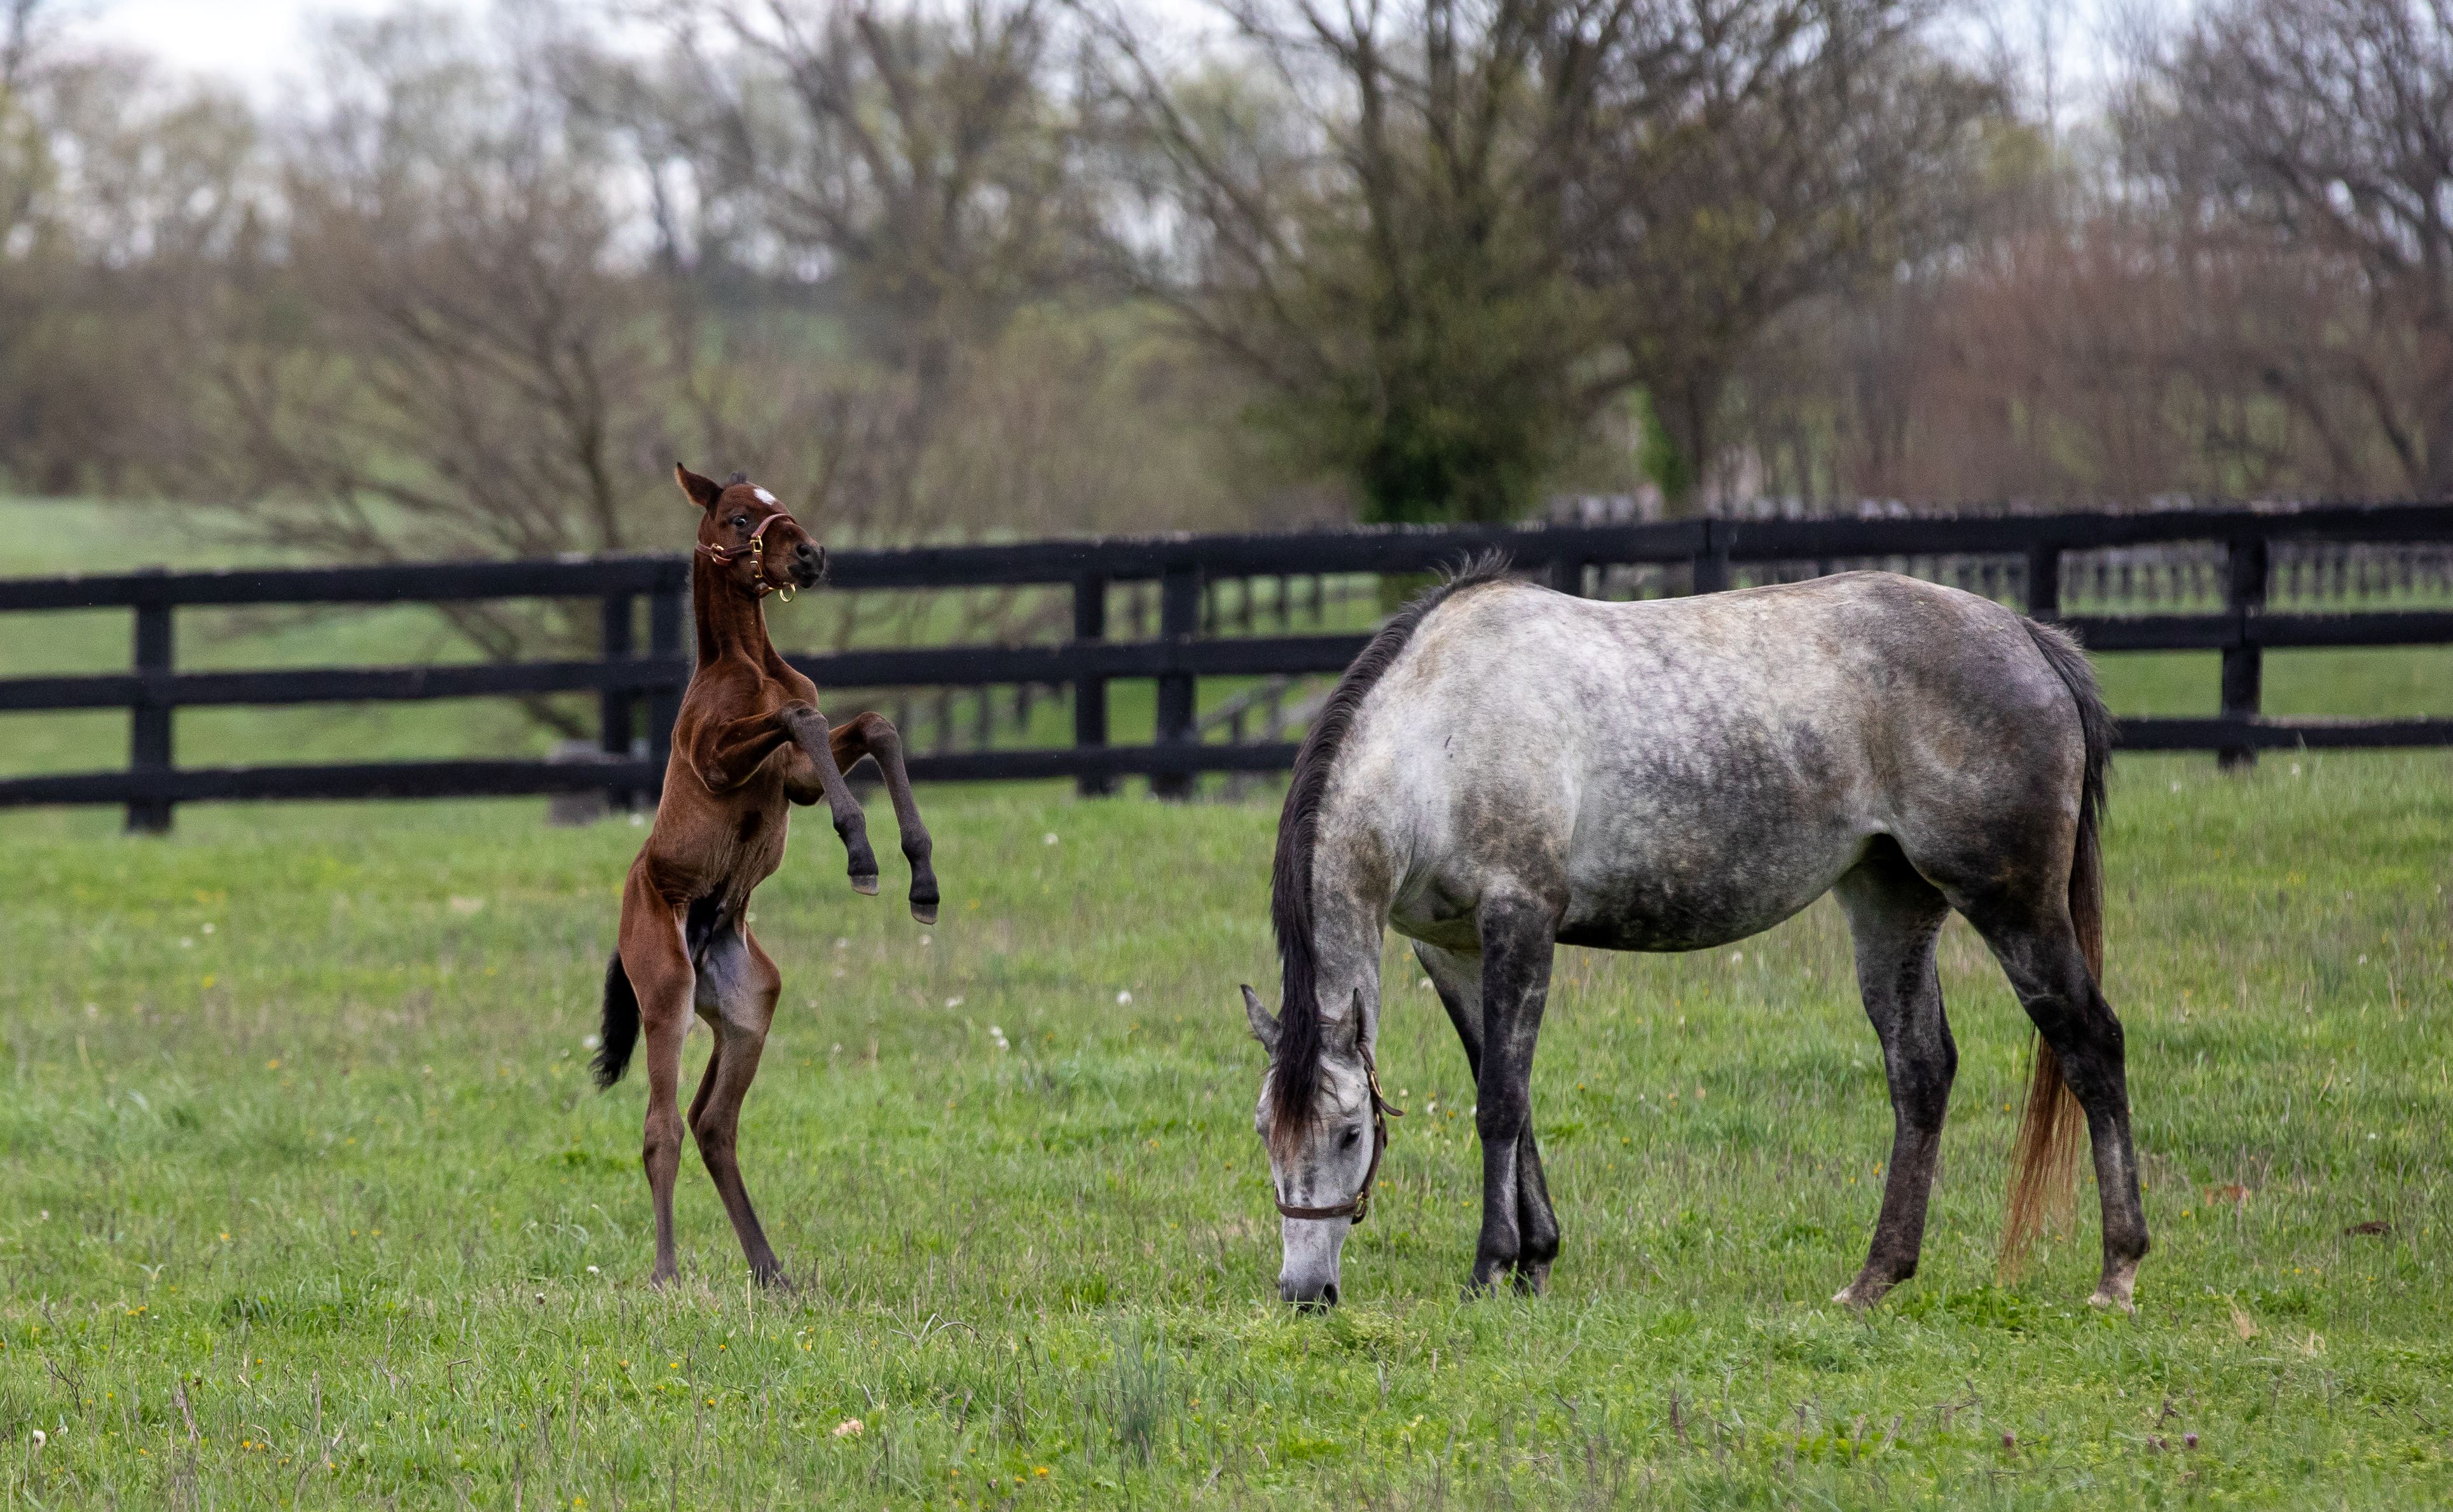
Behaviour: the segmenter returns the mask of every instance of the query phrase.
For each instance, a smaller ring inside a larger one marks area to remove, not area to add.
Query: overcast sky
[[[371,13],[390,8],[398,0],[67,0],[80,34],[137,46],[182,69],[224,74],[261,97],[309,68],[309,22],[318,15]],[[2063,77],[2059,90],[2066,101],[2083,102],[2092,83],[2102,78],[2114,17],[2138,6],[2164,12],[2190,5],[2194,0],[1978,0],[2003,18],[2030,46],[2039,15],[2046,16]],[[481,14],[489,9],[489,0],[422,0],[429,6]],[[1197,9],[1197,0],[1152,0],[1169,9]]]
[[[133,45],[183,69],[216,73],[237,80],[255,92],[268,91],[285,76],[298,75],[308,66],[308,22],[314,16],[372,13],[391,8],[392,0],[71,0],[71,8],[83,17],[74,29],[78,34]],[[479,0],[424,0],[429,6],[481,13],[487,7]]]

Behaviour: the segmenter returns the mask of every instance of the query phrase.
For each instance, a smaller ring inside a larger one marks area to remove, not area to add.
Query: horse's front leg
[[[795,703],[779,711],[777,717],[808,760],[848,856],[848,875],[855,891],[873,896],[879,889],[879,867],[867,836],[864,812],[833,758],[829,726],[822,712],[812,706]]]
[[[1488,1292],[1504,1271],[1514,1270],[1519,1291],[1540,1292],[1558,1248],[1559,1235],[1538,1170],[1538,1157],[1529,1156],[1531,1073],[1555,945],[1556,911],[1520,893],[1486,897],[1477,917],[1483,945],[1481,1061],[1477,1075],[1477,1126],[1484,1156],[1483,1221],[1467,1293]],[[1534,1202],[1522,1201],[1529,1177]]]
[[[880,714],[866,711],[830,733],[831,747],[837,768],[847,772],[863,755],[875,759],[896,813],[902,849],[911,869],[909,904],[913,918],[924,925],[935,923],[940,899],[938,885],[931,865],[932,841],[919,812],[905,764],[903,742],[894,725]]]
[[[1518,1284],[1538,1292],[1546,1283],[1549,1265],[1556,1253],[1559,1233],[1555,1213],[1548,1200],[1538,1145],[1528,1120],[1518,1147],[1516,1207],[1519,1238]],[[1429,976],[1467,1059],[1469,1072],[1479,1085],[1483,1040],[1483,957],[1417,942],[1414,953]]]

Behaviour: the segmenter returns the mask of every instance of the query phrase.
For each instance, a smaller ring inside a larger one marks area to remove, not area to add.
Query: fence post
[[[2262,647],[2255,642],[2256,623],[2265,604],[2269,572],[2269,545],[2264,536],[2235,538],[2227,543],[2226,606],[2230,610],[2240,641],[2222,652],[2222,712],[2226,716],[2257,717],[2262,711]],[[2255,765],[2256,749],[2253,746],[2225,746],[2217,751],[2220,768],[2240,769]]]
[[[1203,596],[1203,576],[1196,566],[1185,565],[1167,567],[1161,579],[1160,633],[1162,640],[1178,645],[1192,640],[1198,632]],[[1196,681],[1190,674],[1167,674],[1156,680],[1156,741],[1162,745],[1182,744],[1195,739]],[[1191,773],[1155,775],[1150,786],[1154,796],[1174,799],[1189,796],[1194,783]]]
[[[2026,615],[2038,620],[2058,619],[2061,613],[2060,547],[2057,543],[2046,542],[2029,546],[2026,555]]]
[[[636,687],[608,686],[600,689],[600,748],[608,760],[627,763],[631,757],[638,701]],[[634,653],[634,596],[628,591],[607,592],[600,604],[600,658],[608,663],[631,659]],[[628,787],[617,785],[608,788],[607,801],[616,809],[629,808],[635,796]]]
[[[1548,586],[1556,591],[1572,596],[1583,596],[1586,563],[1581,559],[1558,558],[1551,561],[1548,567]]]
[[[684,583],[661,583],[649,592],[648,617],[649,655],[663,662],[678,661],[684,656],[683,628],[688,586]],[[656,794],[660,797],[663,775],[670,757],[672,729],[677,719],[683,688],[677,685],[656,688],[648,695],[647,740]]]
[[[147,686],[131,707],[130,766],[133,774],[169,773],[173,767],[173,709],[168,691]],[[173,609],[168,599],[139,603],[134,611],[133,667],[139,677],[156,673],[167,678],[174,669]],[[160,834],[171,830],[173,806],[168,797],[132,800],[126,809],[125,829],[130,833]],[[162,567],[146,569],[152,574],[163,573]]]
[[[1722,522],[1707,517],[1700,522],[1703,539],[1692,560],[1691,590],[1697,594],[1722,591],[1730,585],[1731,533]]]
[[[1074,738],[1076,749],[1102,748],[1107,745],[1107,686],[1106,678],[1086,676],[1075,679],[1073,690]],[[1073,581],[1073,637],[1076,642],[1098,642],[1106,637],[1107,581],[1104,576],[1085,575]],[[1077,778],[1077,789],[1083,796],[1103,796],[1114,791],[1113,778],[1103,775],[1083,774]]]

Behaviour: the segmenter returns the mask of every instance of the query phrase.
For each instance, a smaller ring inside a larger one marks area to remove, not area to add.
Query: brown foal
[[[652,830],[629,870],[624,890],[618,948],[607,971],[595,1079],[608,1088],[622,1076],[644,1027],[649,1088],[643,1154],[656,1218],[655,1284],[676,1275],[672,1202],[684,1124],[677,1103],[682,1044],[693,1010],[712,1030],[713,1048],[687,1121],[752,1268],[763,1283],[787,1280],[745,1190],[735,1151],[741,1107],[755,1075],[780,990],[780,975],[747,925],[750,894],[783,861],[790,804],[828,804],[855,891],[876,894],[879,875],[860,806],[843,776],[863,755],[874,758],[891,797],[911,875],[910,911],[923,924],[934,922],[939,899],[928,837],[913,800],[896,727],[873,712],[830,730],[812,683],[786,663],[767,637],[762,600],[815,586],[825,573],[825,553],[771,494],[736,474],[724,486],[676,467],[681,488],[702,511],[691,575],[698,659],[673,730],[671,754]]]

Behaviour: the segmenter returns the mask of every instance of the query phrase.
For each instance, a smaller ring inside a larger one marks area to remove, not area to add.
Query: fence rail
[[[1058,644],[903,647],[792,657],[823,688],[1063,686],[1072,690],[1071,746],[923,752],[909,762],[915,780],[1073,779],[1091,793],[1141,775],[1161,794],[1184,794],[1201,772],[1266,773],[1288,766],[1295,746],[1282,740],[1207,742],[1196,706],[1201,678],[1286,679],[1339,672],[1365,645],[1364,634],[1232,635],[1222,587],[1241,581],[1241,625],[1254,625],[1253,580],[1279,578],[1279,626],[1291,625],[1289,587],[1332,575],[1424,573],[1495,549],[1563,591],[1611,597],[1708,591],[1872,564],[1903,567],[2004,597],[2071,628],[2094,651],[2209,649],[2222,653],[2220,716],[2124,720],[2124,745],[2138,749],[2215,751],[2233,764],[2270,748],[2453,745],[2453,720],[2279,721],[2260,713],[2265,649],[2453,644],[2453,607],[2270,612],[2271,590],[2332,586],[2326,603],[2442,589],[2453,542],[2453,504],[2078,514],[1842,519],[1702,519],[1652,524],[1437,527],[848,550],[833,557],[832,586],[850,590],[1056,587],[1071,592],[1071,638]],[[689,566],[684,557],[614,557],[528,562],[254,569],[0,580],[0,613],[120,607],[134,612],[130,672],[0,679],[0,712],[129,708],[130,763],[123,769],[0,779],[0,805],[126,804],[131,829],[165,829],[177,803],[240,799],[480,796],[592,791],[652,795],[663,778],[674,711],[690,668],[684,639]],[[504,598],[600,600],[603,653],[593,660],[182,672],[175,666],[175,611],[209,607],[427,603]],[[181,708],[595,693],[603,761],[474,760],[185,768],[174,763],[174,712]],[[1109,744],[1108,684],[1136,678],[1156,685],[1155,742]],[[1107,621],[1111,587],[1155,587],[1156,636],[1112,640]],[[2153,583],[2144,597],[2196,612],[2064,615],[2065,584],[2103,603],[2139,580]],[[648,602],[648,647],[634,644],[634,612]]]

